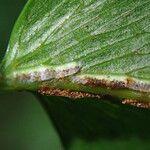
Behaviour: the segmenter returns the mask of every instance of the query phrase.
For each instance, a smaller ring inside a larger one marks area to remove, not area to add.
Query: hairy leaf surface
[[[15,25],[2,66],[9,88],[14,89],[26,89],[35,90],[40,89],[41,93],[51,94],[53,92],[45,92],[41,87],[51,88],[91,93],[94,94],[107,94],[117,96],[124,98],[132,98],[146,101],[150,101],[150,51],[149,47],[150,35],[150,0],[29,0]]]

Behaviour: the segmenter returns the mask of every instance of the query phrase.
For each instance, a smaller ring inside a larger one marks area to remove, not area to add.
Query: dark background
[[[36,98],[32,94],[25,92],[13,92],[5,93],[0,92],[0,150],[56,150],[60,149],[60,142],[58,136],[53,127],[53,126],[44,110],[41,106]],[[10,36],[13,26],[20,12],[25,4],[27,0],[0,0],[0,61],[5,53]]]

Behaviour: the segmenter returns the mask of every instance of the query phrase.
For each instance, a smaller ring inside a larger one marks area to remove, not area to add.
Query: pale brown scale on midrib
[[[119,82],[115,81],[111,81],[103,79],[101,80],[94,79],[88,78],[82,80],[86,81],[85,82],[85,86],[86,85],[97,87],[99,86],[103,87],[118,88],[125,88],[125,83],[120,81],[121,82],[117,81]]]
[[[16,80],[16,81],[23,82],[31,82],[29,83],[36,82],[47,81],[53,79],[58,79],[73,75],[79,72],[80,72],[81,68],[82,67],[80,63],[78,63],[72,62],[74,63],[66,64],[65,64],[61,66],[51,67],[53,66],[43,66],[36,68],[38,69],[34,69],[24,70],[19,72],[15,72],[8,78],[12,78]]]
[[[137,82],[133,79],[131,78],[127,78],[126,88],[127,87],[128,88],[142,92],[150,92],[150,84],[146,84]]]
[[[146,83],[140,83],[140,81],[136,81],[135,79],[128,77],[124,80],[121,81],[117,80],[102,79],[92,78],[94,77],[90,77],[86,76],[88,77],[81,77],[83,78],[77,77],[76,76],[73,80],[73,82],[77,83],[78,84],[82,84],[87,86],[98,87],[102,87],[116,89],[129,89],[145,93],[149,93],[150,91],[150,84]]]

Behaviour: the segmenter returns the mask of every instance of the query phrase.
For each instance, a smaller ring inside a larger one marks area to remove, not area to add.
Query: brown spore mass
[[[77,98],[93,97],[94,99],[94,97],[99,98],[100,98],[100,95],[93,94],[82,92],[80,92],[68,90],[54,88],[44,87],[43,87],[39,89],[38,92],[43,95],[52,96],[60,96],[72,98],[76,99]]]
[[[85,81],[85,85],[96,86],[94,87],[99,86],[105,87],[116,88],[125,88],[126,87],[124,82],[114,81],[104,80],[100,80],[88,78],[86,78]]]
[[[122,104],[125,104],[135,106],[141,108],[150,109],[150,103],[148,102],[141,102],[136,100],[128,99],[124,99],[122,102]]]

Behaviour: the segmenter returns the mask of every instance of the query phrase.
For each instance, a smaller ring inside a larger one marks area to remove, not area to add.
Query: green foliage
[[[145,109],[145,110],[130,106],[122,105],[117,102],[117,99],[113,99],[108,97],[104,97],[100,100],[96,99],[86,99],[72,100],[67,98],[55,97],[46,97],[40,96],[41,102],[43,104],[54,123],[58,131],[66,149],[73,150],[100,150],[98,149],[107,150],[126,150],[126,149],[130,150],[134,149],[141,150],[150,150],[150,127],[149,129],[150,123],[150,111]]]
[[[146,150],[150,149],[150,134],[150,118],[149,120],[150,111],[131,106],[121,105],[118,101],[123,98],[133,98],[139,100],[150,101],[150,75],[150,57],[149,42],[150,38],[149,25],[150,17],[149,12],[150,4],[150,0],[56,0],[29,0],[17,21],[13,30],[7,50],[6,54],[1,65],[0,84],[1,89],[29,90],[36,91],[42,87],[56,88],[74,91],[85,92],[94,94],[111,95],[119,98],[105,97],[100,98],[102,99],[90,98],[73,100],[68,98],[44,96],[38,95],[38,97],[45,108],[59,133],[65,149],[72,150],[86,150],[113,149],[117,150],[124,149],[142,149]],[[41,90],[42,93],[47,92]]]
[[[149,14],[150,0],[143,0],[145,1],[138,0],[134,1],[122,0],[124,1],[116,0],[56,0],[58,1],[50,0],[29,0],[26,6],[22,12],[14,28],[2,66],[2,72],[4,77],[7,82],[6,85],[11,89],[25,89],[36,90],[43,86],[56,88],[67,89],[97,94],[107,94],[124,98],[132,98],[146,101],[150,101],[150,78],[149,74],[150,70],[150,59],[149,42],[150,38],[149,27]],[[65,78],[60,83],[59,78]]]

